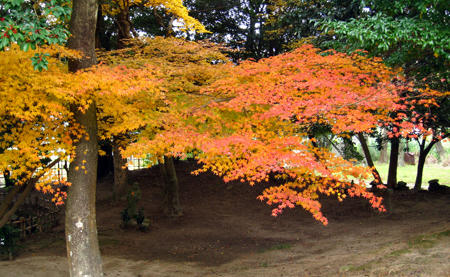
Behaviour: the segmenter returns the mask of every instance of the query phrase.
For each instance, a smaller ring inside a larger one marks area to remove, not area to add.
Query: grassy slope
[[[439,184],[450,186],[450,167],[445,167],[438,165],[425,165],[424,171],[424,175],[422,181],[422,185],[427,185],[429,180],[434,179],[439,179]],[[416,174],[417,170],[417,166],[410,165],[406,165],[398,168],[398,175],[397,180],[406,182],[411,184],[415,183]],[[376,163],[376,167],[382,176],[384,183],[387,179],[388,171],[388,164]]]

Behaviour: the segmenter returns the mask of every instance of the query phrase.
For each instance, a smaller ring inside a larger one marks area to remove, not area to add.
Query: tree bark
[[[387,144],[388,146],[387,142],[382,142],[381,148],[380,150],[380,154],[378,162],[382,163],[386,163],[388,162],[387,153],[387,147],[388,149]]]
[[[11,205],[15,197],[20,191],[21,188],[23,188],[19,186],[15,186],[13,187],[12,187],[5,198],[2,202],[0,206],[0,218],[7,212]]]
[[[76,106],[71,106],[74,116],[74,122],[82,127],[86,132],[76,145],[75,155],[69,169],[68,179],[71,183],[66,204],[65,232],[70,276],[76,277],[89,276],[94,277],[103,276],[101,259],[97,235],[96,216],[96,191],[98,152],[97,123],[95,102],[92,102],[86,110],[81,110]],[[69,48],[83,52],[85,56],[80,59],[69,61],[69,69],[72,73],[96,64],[95,48],[95,34],[98,4],[96,0],[74,0],[70,25],[71,36],[68,44]]]
[[[404,153],[405,155],[405,147],[404,142],[403,144],[400,140],[399,142],[399,146],[398,157],[398,166],[402,167],[405,166]]]
[[[419,191],[421,188],[423,176],[423,171],[427,155],[428,155],[433,146],[437,141],[433,140],[434,141],[431,141],[429,145],[425,147],[426,141],[424,137],[421,143],[419,139],[418,141],[420,150],[419,153],[418,163],[417,170],[416,178],[415,182],[414,191]]]
[[[374,176],[375,181],[379,184],[383,184],[382,181],[381,177],[375,166],[370,153],[369,148],[367,144],[366,138],[365,138],[363,133],[358,133],[358,138],[361,144],[362,149],[364,153],[368,166],[371,167],[372,171],[372,175]]]
[[[179,198],[179,185],[174,164],[172,157],[164,156],[164,164],[160,164],[160,169],[163,176],[164,182],[164,200],[163,205],[164,213],[169,216],[173,217],[182,216],[182,209]]]
[[[441,141],[438,141],[435,145],[436,150],[439,156],[440,161],[442,162],[446,160],[447,153],[446,152],[443,146]]]
[[[98,149],[97,140],[97,126],[95,105],[91,105],[85,113],[75,111],[75,120],[86,129],[89,140],[85,136],[76,146],[75,158],[70,165],[68,179],[72,184],[69,189],[66,205],[66,221],[65,219],[67,252],[68,256],[70,276],[102,276],[102,266],[97,235],[96,216],[96,189]]]
[[[387,184],[389,188],[395,188],[397,185],[397,173],[398,163],[399,143],[400,141],[398,137],[393,137],[391,140],[391,149],[389,165],[388,176]]]
[[[113,195],[113,199],[116,201],[120,199],[126,192],[126,190],[128,183],[128,171],[126,167],[127,159],[123,157],[120,151],[120,141],[116,138],[113,143],[113,152],[114,170],[114,174]]]
[[[1,228],[9,221],[12,216],[17,210],[24,202],[27,196],[29,195],[33,188],[37,180],[36,179],[32,179],[27,182],[23,191],[14,203],[12,207],[3,214],[2,215],[0,219],[0,228]]]
[[[123,7],[125,8],[121,8],[119,14],[117,14],[116,18],[116,22],[118,30],[118,48],[121,49],[125,47],[126,45],[126,40],[131,39],[131,23],[129,17],[129,12],[128,7]]]

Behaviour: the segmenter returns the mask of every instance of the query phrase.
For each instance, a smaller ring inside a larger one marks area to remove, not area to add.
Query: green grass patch
[[[293,246],[291,244],[285,243],[286,244],[281,244],[275,245],[269,248],[268,250],[278,250],[289,249]]]
[[[424,186],[428,185],[428,181],[434,179],[438,179],[440,184],[450,186],[450,168],[437,165],[425,165],[423,175],[422,183]],[[409,184],[414,184],[416,176],[417,170],[417,165],[407,165],[398,167],[397,178],[398,181],[403,181]],[[384,182],[387,182],[388,170],[389,165],[387,164],[376,163],[375,165],[381,176]]]
[[[428,249],[433,247],[438,241],[439,240],[445,237],[449,237],[450,235],[450,230],[446,230],[441,232],[432,234],[424,235],[420,235],[410,239],[408,243],[411,248],[422,249]]]
[[[409,247],[413,248],[426,249],[432,248],[436,243],[436,240],[431,239],[425,236],[421,235],[410,240],[409,241],[408,243]]]
[[[450,230],[445,230],[447,231],[440,232],[432,235],[433,238],[440,239],[444,237],[449,237],[450,235]]]
[[[341,272],[339,273],[350,272],[365,271],[369,270],[376,264],[380,263],[382,261],[379,259],[377,260],[373,260],[363,264],[357,266],[353,265],[347,265],[340,267],[339,271]]]
[[[404,248],[406,249],[402,249],[391,252],[388,256],[391,257],[398,257],[404,254],[411,252],[410,249]]]
[[[281,243],[279,244],[278,244],[271,246],[267,248],[260,249],[258,252],[262,253],[262,252],[278,250],[290,249],[292,246],[291,244],[287,243]]]

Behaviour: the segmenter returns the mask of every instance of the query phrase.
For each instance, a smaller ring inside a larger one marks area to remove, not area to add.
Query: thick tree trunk
[[[125,8],[120,10],[119,14],[117,14],[116,18],[116,22],[118,30],[118,48],[120,49],[125,47],[126,45],[126,40],[131,39],[131,23],[129,19],[129,13],[128,8]]]
[[[66,218],[65,222],[67,251],[68,256],[70,276],[102,276],[102,266],[97,235],[96,214],[96,186],[98,150],[97,147],[97,126],[95,105],[91,105],[85,113],[75,111],[75,120],[86,129],[89,139],[83,138],[76,146],[75,158],[70,165],[68,179],[72,184],[69,189],[66,205]]]
[[[87,132],[76,145],[75,155],[69,169],[68,179],[71,183],[66,204],[66,242],[70,276],[75,277],[89,276],[94,277],[103,276],[102,265],[97,236],[96,215],[96,206],[95,208],[98,153],[97,122],[95,101],[85,111],[81,111],[76,105],[72,107],[75,123],[79,124]],[[69,69],[72,73],[96,64],[95,47],[95,31],[97,19],[97,12],[98,4],[96,0],[74,0],[70,25],[71,37],[68,44],[69,48],[83,52],[85,56],[81,60],[69,60]]]
[[[164,183],[164,200],[163,205],[164,213],[169,216],[173,217],[182,216],[182,209],[179,198],[179,186],[175,168],[172,156],[170,157],[164,156],[164,164],[160,165],[161,174],[163,175]]]
[[[391,149],[389,165],[388,178],[387,183],[388,187],[394,189],[397,185],[397,175],[398,161],[399,145],[399,141],[400,141],[398,137],[395,137],[391,139]]]
[[[116,202],[118,200],[123,196],[124,196],[127,190],[128,180],[128,171],[126,167],[127,159],[123,157],[120,151],[120,143],[116,139],[113,143],[113,151],[114,171],[114,175],[113,194],[113,198]]]
[[[375,181],[379,184],[383,184],[382,181],[381,177],[375,166],[370,153],[369,148],[367,144],[366,138],[365,138],[363,133],[358,133],[358,138],[361,144],[362,149],[364,153],[368,166],[372,168],[372,174],[374,177]]]

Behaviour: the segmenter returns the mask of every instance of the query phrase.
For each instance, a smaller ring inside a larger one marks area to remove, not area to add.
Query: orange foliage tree
[[[259,199],[275,205],[272,215],[277,215],[287,207],[300,206],[312,213],[315,218],[327,225],[327,220],[321,211],[321,206],[318,200],[320,194],[335,195],[340,202],[348,196],[360,196],[369,200],[373,207],[383,212],[382,199],[365,189],[371,170],[346,160],[317,145],[314,128],[318,126],[327,126],[335,135],[348,136],[352,133],[369,132],[381,122],[389,120],[389,112],[400,107],[401,92],[406,88],[397,86],[392,80],[402,78],[400,74],[383,65],[379,59],[369,59],[357,53],[350,55],[329,51],[323,52],[309,45],[304,45],[295,51],[255,62],[247,61],[231,69],[228,75],[201,92],[210,98],[210,103],[184,115],[184,126],[167,130],[155,136],[153,140],[143,139],[134,144],[132,148],[151,153],[163,145],[173,154],[182,155],[188,151],[193,152],[203,166],[198,172],[209,170],[223,177],[225,181],[239,180],[248,182],[252,185],[261,181],[272,182],[273,178],[278,179],[274,185],[264,190]]]
[[[200,95],[200,89],[216,80],[224,74],[223,65],[226,58],[219,50],[219,46],[204,42],[190,42],[179,39],[158,37],[153,39],[146,39],[134,40],[127,48],[99,53],[99,58],[103,63],[111,65],[123,65],[133,68],[139,68],[148,63],[158,68],[158,72],[155,76],[158,80],[157,87],[164,93],[164,97],[151,100],[152,96],[147,94],[133,99],[99,99],[99,123],[101,139],[114,141],[113,150],[120,137],[120,148],[127,148],[127,144],[138,138],[143,138],[151,139],[162,130],[172,129],[174,125],[182,123],[178,118],[186,111],[205,102],[205,95]],[[168,215],[176,216],[181,214],[181,208],[178,198],[178,187],[171,157],[162,158],[168,151],[161,145],[152,153],[153,162],[159,162],[162,173],[166,180],[164,209]],[[119,197],[126,188],[126,182],[116,182],[117,167],[115,163],[114,194]],[[147,157],[147,153],[140,152],[139,156]],[[120,156],[115,151],[114,156]]]

